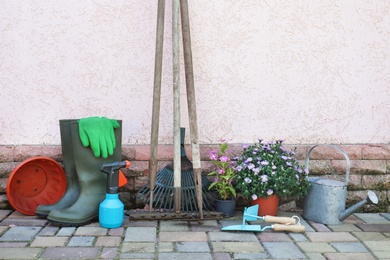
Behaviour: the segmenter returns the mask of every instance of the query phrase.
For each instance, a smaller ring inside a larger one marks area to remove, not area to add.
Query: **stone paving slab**
[[[362,231],[371,232],[390,232],[390,224],[357,224],[357,225]]]
[[[354,215],[359,218],[363,220],[365,223],[372,224],[390,224],[390,221],[380,214],[372,213],[355,213]]]
[[[1,248],[0,253],[0,259],[27,259],[31,260],[32,259],[36,259],[40,254],[41,256],[42,249],[40,248]]]
[[[32,241],[35,237],[40,231],[42,227],[28,226],[14,226],[16,227],[12,227],[8,230],[0,237],[0,241]]]
[[[353,242],[358,241],[357,238],[356,238],[349,233],[347,232],[319,232],[315,233],[311,232],[306,234],[310,241],[315,242],[343,242],[348,241]]]
[[[40,257],[40,259],[69,259],[74,258],[78,259],[82,258],[87,259],[93,259],[97,258],[98,254],[98,248],[96,247],[47,247],[43,253]]]
[[[294,243],[290,242],[264,242],[263,245],[265,250],[270,254],[272,258],[278,258],[295,259],[306,258],[306,257],[302,252]]]
[[[54,226],[41,219],[31,216],[24,216],[20,213],[0,211],[4,216],[0,224],[0,259],[151,259],[155,260],[166,259],[183,259],[187,260],[196,259],[226,260],[241,259],[354,259],[390,259],[390,222],[387,217],[387,213],[351,216],[346,219],[342,225],[326,225],[300,219],[306,230],[302,233],[276,232],[272,230],[261,232],[231,231],[221,231],[219,227],[233,224],[241,224],[241,214],[231,219],[213,220],[208,220],[201,224],[197,221],[125,221],[122,227],[114,229],[104,229],[96,222],[80,227],[60,227]],[[263,226],[270,224],[258,222]],[[3,223],[13,223],[8,226]]]
[[[163,242],[198,242],[207,241],[207,236],[206,232],[160,232],[159,235],[159,240]]]

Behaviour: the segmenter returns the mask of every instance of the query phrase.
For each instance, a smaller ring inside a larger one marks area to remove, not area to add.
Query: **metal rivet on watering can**
[[[371,191],[368,191],[368,196],[363,200],[359,202],[347,209],[345,207],[350,168],[350,160],[347,154],[339,148],[333,145],[324,145],[334,148],[343,154],[347,162],[347,166],[345,182],[316,177],[308,177],[311,186],[304,200],[303,215],[304,218],[318,223],[327,224],[334,224],[332,225],[342,224],[342,221],[362,207],[368,202],[376,204],[378,203],[378,199],[375,193]],[[306,157],[306,169],[308,169],[310,156],[313,149],[321,145],[314,145],[309,151]]]

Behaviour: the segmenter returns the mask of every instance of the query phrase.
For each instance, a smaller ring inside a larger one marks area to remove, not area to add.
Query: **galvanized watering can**
[[[376,204],[378,203],[378,199],[375,193],[369,190],[366,198],[347,209],[345,207],[350,168],[350,160],[347,154],[339,148],[333,145],[324,144],[326,146],[334,148],[343,154],[347,163],[345,182],[317,177],[308,177],[311,186],[304,200],[303,213],[303,218],[319,223],[336,225],[340,224],[349,216],[363,206],[368,202]],[[311,152],[320,145],[314,145],[309,151],[306,157],[305,167],[308,169]]]

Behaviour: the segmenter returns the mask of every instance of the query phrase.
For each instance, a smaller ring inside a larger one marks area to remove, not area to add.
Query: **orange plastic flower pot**
[[[259,198],[255,200],[251,200],[250,205],[251,203],[251,206],[258,204],[259,206],[258,212],[258,216],[264,216],[268,215],[272,216],[276,216],[278,211],[279,201],[279,196],[275,195],[272,195],[268,197],[259,197]]]
[[[38,156],[25,160],[13,170],[8,179],[6,189],[7,198],[12,207],[19,212],[26,215],[35,215],[36,208],[41,204],[51,204],[55,203],[64,195],[66,188],[66,178],[65,173],[61,165],[56,161],[48,157]]]

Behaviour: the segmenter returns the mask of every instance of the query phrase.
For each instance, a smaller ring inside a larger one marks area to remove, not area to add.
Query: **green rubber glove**
[[[105,117],[90,117],[78,120],[79,128],[79,133],[82,144],[86,147],[90,146],[96,158],[97,157],[101,157],[106,158],[110,155],[113,155],[116,144],[114,129],[121,127],[118,122],[113,119],[109,119]]]

